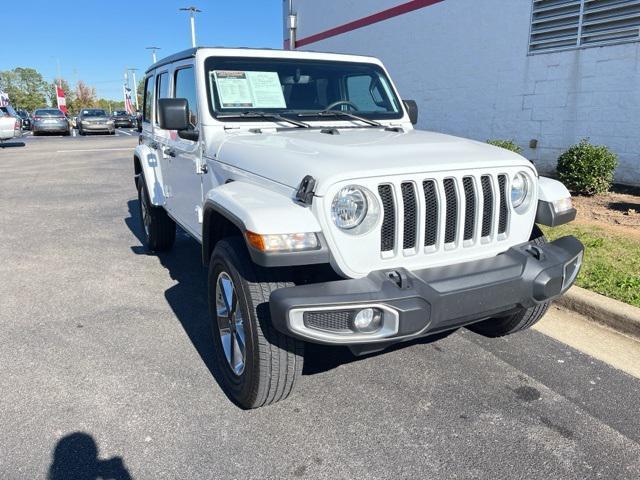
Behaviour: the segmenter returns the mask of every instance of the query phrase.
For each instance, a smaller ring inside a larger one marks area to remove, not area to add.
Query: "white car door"
[[[181,225],[197,238],[201,238],[202,208],[203,201],[201,160],[202,154],[199,141],[193,141],[180,138],[175,131],[170,131],[169,147],[164,153],[170,157],[169,166],[169,177],[171,185],[172,195],[170,202],[172,208],[171,212]],[[194,69],[192,64],[187,63],[176,67],[173,75],[174,93],[174,98],[186,98],[189,104],[190,114],[190,121],[193,129],[197,129],[199,120]]]

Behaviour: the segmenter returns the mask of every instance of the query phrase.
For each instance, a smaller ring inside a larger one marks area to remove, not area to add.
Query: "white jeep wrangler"
[[[134,154],[134,168],[147,244],[152,252],[171,249],[178,224],[202,245],[202,259],[208,270],[210,316],[214,342],[226,392],[243,408],[261,407],[288,397],[302,369],[305,342],[348,346],[356,355],[379,351],[395,343],[466,327],[485,336],[502,336],[530,327],[544,315],[550,300],[566,291],[573,283],[582,263],[583,247],[573,236],[547,243],[535,223],[554,226],[575,218],[568,190],[557,181],[539,177],[532,163],[519,155],[483,143],[414,129],[417,118],[416,102],[402,100],[380,60],[370,57],[270,50],[199,48],[178,53],[153,64],[146,73],[141,141]]]

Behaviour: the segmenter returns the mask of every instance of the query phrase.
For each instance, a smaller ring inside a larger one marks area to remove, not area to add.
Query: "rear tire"
[[[262,268],[251,262],[243,240],[236,237],[222,240],[216,245],[209,266],[208,284],[211,325],[217,360],[221,373],[223,388],[232,400],[242,408],[249,409],[270,405],[288,397],[302,372],[305,343],[276,331],[271,322],[269,303],[270,294],[277,289],[294,285],[284,279],[278,278],[273,270]],[[234,292],[224,303],[223,292],[229,292],[229,284]],[[234,305],[231,316],[225,314],[227,305]],[[242,352],[242,362],[237,362],[234,353]],[[242,331],[242,341],[237,341],[240,335]]]
[[[505,317],[488,319],[468,326],[469,330],[487,337],[497,337],[509,335],[519,331],[528,329],[540,320],[546,313],[551,302],[546,301],[529,308],[522,309],[515,313]],[[535,224],[530,240],[539,245],[543,245],[547,243],[543,233]]]
[[[140,218],[143,226],[143,230],[147,248],[151,251],[156,252],[166,251],[172,248],[175,241],[176,231],[176,223],[169,217],[164,208],[152,205],[144,179],[141,175],[138,179],[138,194],[140,213]]]

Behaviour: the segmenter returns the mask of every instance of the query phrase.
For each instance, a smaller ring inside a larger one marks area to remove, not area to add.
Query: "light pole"
[[[191,36],[192,43],[192,47],[196,47],[195,24],[195,14],[202,12],[198,8],[194,6],[189,6],[191,7],[180,8],[179,11],[188,11],[190,14]]]
[[[156,63],[157,61],[156,55],[156,51],[160,49],[160,47],[152,46],[148,47],[146,47],[147,50],[151,50],[152,52],[152,57],[153,63]]]

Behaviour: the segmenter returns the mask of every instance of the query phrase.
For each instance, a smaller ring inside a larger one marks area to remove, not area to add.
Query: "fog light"
[[[353,320],[353,328],[355,331],[364,333],[376,331],[382,326],[382,313],[380,310],[372,308],[366,308],[359,311],[355,316]]]

